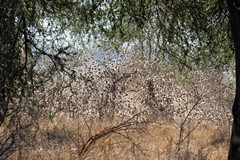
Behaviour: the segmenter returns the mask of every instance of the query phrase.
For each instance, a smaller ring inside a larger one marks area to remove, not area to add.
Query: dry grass
[[[138,126],[134,126],[139,130],[129,129],[131,128],[121,131],[112,132],[103,136],[94,142],[94,143],[85,154],[80,155],[79,151],[83,145],[83,141],[85,141],[107,128],[110,128],[119,124],[117,121],[106,121],[101,123],[96,121],[88,122],[88,125],[81,117],[80,120],[67,118],[63,116],[58,116],[51,122],[45,120],[41,120],[40,125],[40,129],[38,133],[35,145],[31,147],[21,148],[8,159],[31,159],[35,160],[42,159],[71,160],[72,159],[113,160],[122,159],[120,160],[139,159],[150,159],[148,160],[163,159],[193,159],[202,160],[209,159],[216,160],[214,159],[222,160],[227,158],[228,143],[229,137],[229,132],[230,128],[227,126],[222,126],[217,128],[213,128],[210,126],[198,126],[189,136],[189,145],[187,145],[187,139],[185,139],[182,145],[179,158],[176,154],[177,153],[176,149],[178,144],[180,127],[175,124],[164,119],[158,119],[155,123],[141,124]],[[184,132],[184,136],[189,132],[185,127]]]

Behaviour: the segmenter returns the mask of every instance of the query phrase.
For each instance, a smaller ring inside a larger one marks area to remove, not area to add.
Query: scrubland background
[[[76,73],[73,78],[57,73],[53,74],[51,80],[47,82],[46,87],[39,87],[35,92],[36,96],[34,100],[29,97],[25,97],[25,101],[15,102],[22,105],[15,120],[19,123],[14,127],[9,127],[7,122],[0,129],[2,147],[0,149],[3,159],[50,159],[63,160],[72,159],[115,160],[145,159],[149,160],[162,159],[195,159],[199,160],[212,159],[226,159],[229,143],[231,124],[231,107],[234,96],[234,87],[231,72],[225,72],[211,68],[183,73],[178,71],[171,65],[166,66],[145,60],[132,57],[126,58],[124,62],[116,61],[116,57],[106,54],[96,58],[88,55],[76,63],[71,62]],[[14,139],[10,140],[12,134],[16,134]],[[38,106],[32,108],[34,102]]]

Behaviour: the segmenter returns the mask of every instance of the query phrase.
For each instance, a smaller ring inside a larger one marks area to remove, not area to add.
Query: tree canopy
[[[232,61],[231,44],[229,37],[230,30],[228,20],[228,9],[225,1],[218,0],[206,1],[166,1],[162,0],[120,1],[103,1],[84,3],[80,11],[84,8],[85,12],[78,12],[78,23],[86,23],[84,27],[89,34],[100,34],[111,40],[111,43],[118,45],[124,42],[133,42],[140,41],[140,43],[147,43],[149,48],[155,51],[155,52],[162,61],[167,59],[172,63],[177,63],[189,69],[196,67],[210,66],[215,67],[222,66]],[[81,13],[89,13],[86,17]]]

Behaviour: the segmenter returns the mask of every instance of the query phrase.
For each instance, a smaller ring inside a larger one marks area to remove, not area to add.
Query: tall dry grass
[[[230,134],[230,129],[228,126],[213,128],[208,125],[197,127],[183,142],[179,155],[177,151],[179,138],[180,127],[165,119],[159,118],[155,123],[141,124],[134,124],[134,126],[124,128],[101,135],[106,128],[112,128],[120,123],[115,121],[113,122],[106,121],[100,123],[96,121],[90,122],[84,122],[83,118],[77,119],[66,119],[64,115],[59,115],[54,118],[53,122],[42,120],[40,123],[42,129],[38,131],[36,141],[33,147],[26,147],[20,148],[8,159],[54,159],[58,160],[79,159],[85,159],[104,160],[109,159],[113,160],[121,159],[125,160],[134,159],[149,159],[147,160],[164,159],[168,160],[177,159],[191,159],[204,160],[208,159],[214,160],[216,159],[223,160],[227,158],[228,145]],[[93,139],[100,134],[99,140],[94,140],[92,145],[85,151],[83,151],[83,147],[89,140]],[[184,127],[184,135],[188,135],[188,129]],[[190,142],[187,145],[188,137]]]

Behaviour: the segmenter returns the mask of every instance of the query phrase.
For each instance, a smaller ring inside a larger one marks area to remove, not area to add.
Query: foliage
[[[151,56],[155,54],[162,61],[167,61],[173,64],[179,64],[181,68],[190,69],[203,68],[207,66],[216,67],[221,67],[231,62],[234,54],[230,51],[232,47],[229,34],[230,32],[228,20],[228,14],[226,2],[221,0],[201,1],[195,1],[191,0],[187,1],[166,1],[162,0],[120,1],[117,0],[113,1],[102,1],[86,3],[84,8],[89,15],[85,20],[86,23],[93,22],[87,25],[87,30],[97,38],[99,34],[99,38],[107,37],[117,48],[124,42],[140,43],[142,50],[148,50],[149,54],[148,58],[151,59]],[[77,22],[82,22],[81,19]]]

